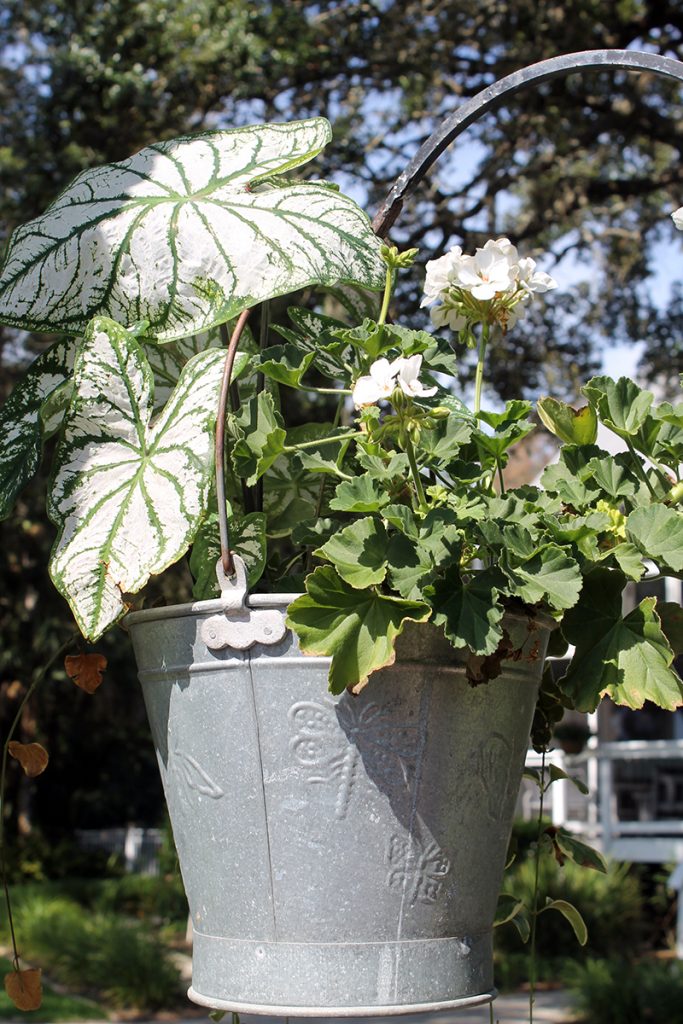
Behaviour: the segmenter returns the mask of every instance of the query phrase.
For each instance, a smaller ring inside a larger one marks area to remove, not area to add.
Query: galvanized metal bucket
[[[205,1006],[236,1011],[301,1016],[378,1015],[449,1008],[487,1002],[494,998],[491,945],[492,924],[547,640],[547,625],[512,616],[504,621],[515,652],[495,681],[473,688],[465,677],[466,652],[456,652],[433,626],[409,626],[398,640],[396,664],[375,674],[361,694],[332,698],[327,691],[328,659],[303,656],[283,620],[292,595],[254,596],[236,617],[239,632],[255,616],[257,631],[277,644],[215,648],[226,606],[222,600],[133,613],[128,618],[194,927],[193,978],[190,999]]]

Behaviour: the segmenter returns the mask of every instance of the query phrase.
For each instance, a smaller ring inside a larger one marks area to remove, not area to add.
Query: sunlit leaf
[[[585,406],[578,410],[563,402],[550,397],[539,398],[537,405],[537,409],[539,416],[546,427],[562,441],[569,444],[591,444],[595,442],[597,435],[597,416],[591,406]]]
[[[29,330],[81,333],[92,316],[104,314],[124,324],[146,319],[154,336],[166,340],[188,336],[235,317],[242,310],[274,296],[316,283],[356,282],[379,290],[384,284],[384,268],[379,258],[379,243],[365,215],[355,203],[324,183],[284,180],[283,173],[312,159],[332,137],[328,121],[319,119],[202,133],[148,146],[128,160],[82,172],[40,217],[14,231],[0,279],[0,319]]]
[[[60,529],[50,565],[52,580],[68,601],[84,635],[94,640],[126,611],[125,594],[138,592],[151,576],[173,564],[187,549],[206,510],[213,456],[213,426],[223,362],[222,352],[211,350],[199,354],[185,366],[177,387],[159,417],[151,424],[153,405],[152,372],[138,342],[127,331],[107,318],[97,318],[89,328],[74,369],[74,394],[55,461],[55,472],[49,497],[49,514]]]
[[[365,517],[350,524],[332,537],[320,548],[315,552],[317,556],[331,562],[343,580],[355,588],[361,589],[381,583],[385,577],[387,569],[387,533],[381,521],[371,517]]]
[[[626,535],[628,540],[634,544],[648,557],[657,562],[662,562],[676,571],[683,569],[683,514],[678,510],[659,504],[655,504],[648,507],[635,509],[626,519]]]
[[[362,688],[373,671],[393,663],[395,657],[394,642],[407,621],[426,622],[431,610],[427,604],[383,595],[373,588],[358,591],[343,581],[331,566],[322,566],[306,579],[306,593],[290,605],[287,623],[298,635],[304,653],[334,656],[329,676],[330,692],[337,694],[350,687],[356,692]]]
[[[587,943],[588,937],[588,932],[584,921],[580,913],[572,904],[565,900],[557,899],[547,899],[545,905],[540,909],[539,913],[549,910],[554,910],[562,914],[570,924],[580,945],[583,946]]]

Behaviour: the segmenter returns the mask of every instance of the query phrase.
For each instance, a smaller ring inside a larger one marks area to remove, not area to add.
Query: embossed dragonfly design
[[[368,776],[386,788],[409,785],[409,765],[417,757],[418,725],[397,723],[376,704],[363,704],[355,698],[338,702],[297,702],[288,713],[293,733],[289,747],[301,765],[308,769],[308,781],[312,783],[336,783],[335,817],[340,820],[346,817],[362,758]]]

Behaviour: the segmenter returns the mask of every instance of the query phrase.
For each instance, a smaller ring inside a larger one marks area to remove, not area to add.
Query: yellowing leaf
[[[14,970],[4,976],[4,985],[6,993],[17,1009],[24,1011],[36,1010],[41,1006],[42,998],[41,970],[32,968],[21,970]]]
[[[16,741],[11,741],[8,745],[8,752],[14,759],[18,761],[25,773],[29,778],[33,778],[41,774],[47,766],[49,758],[46,750],[40,743],[30,743],[26,744]]]
[[[67,674],[78,687],[91,694],[100,686],[103,680],[102,675],[107,666],[107,659],[101,654],[93,653],[65,657],[65,669]]]

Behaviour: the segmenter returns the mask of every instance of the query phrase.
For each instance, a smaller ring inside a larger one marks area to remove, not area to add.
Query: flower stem
[[[477,417],[481,407],[481,398],[483,381],[484,363],[487,345],[489,340],[489,322],[483,321],[478,352],[478,359],[475,378],[475,390],[474,413]]]
[[[337,443],[357,437],[368,436],[362,431],[357,431],[351,433],[325,437],[319,439],[287,446],[282,449],[285,454],[294,453],[298,451],[317,447],[321,445],[332,443]]]
[[[640,459],[631,441],[627,437],[625,440],[628,450],[633,458],[636,471],[646,485],[652,498],[656,501],[658,501],[657,495],[643,467]]]
[[[534,862],[534,882],[531,911],[529,973],[529,1024],[533,1024],[533,1011],[536,995],[536,941],[538,910],[539,884],[541,847],[541,840],[543,832],[543,822],[545,787],[546,750],[543,748],[539,787],[540,793],[537,834]]]
[[[385,281],[385,286],[381,310],[377,323],[381,326],[385,324],[388,313],[389,305],[393,289],[395,271],[387,266]]]
[[[414,448],[411,440],[406,437],[405,449],[408,459],[414,483],[417,496],[419,509],[423,510],[427,508],[427,502],[415,456]]]

